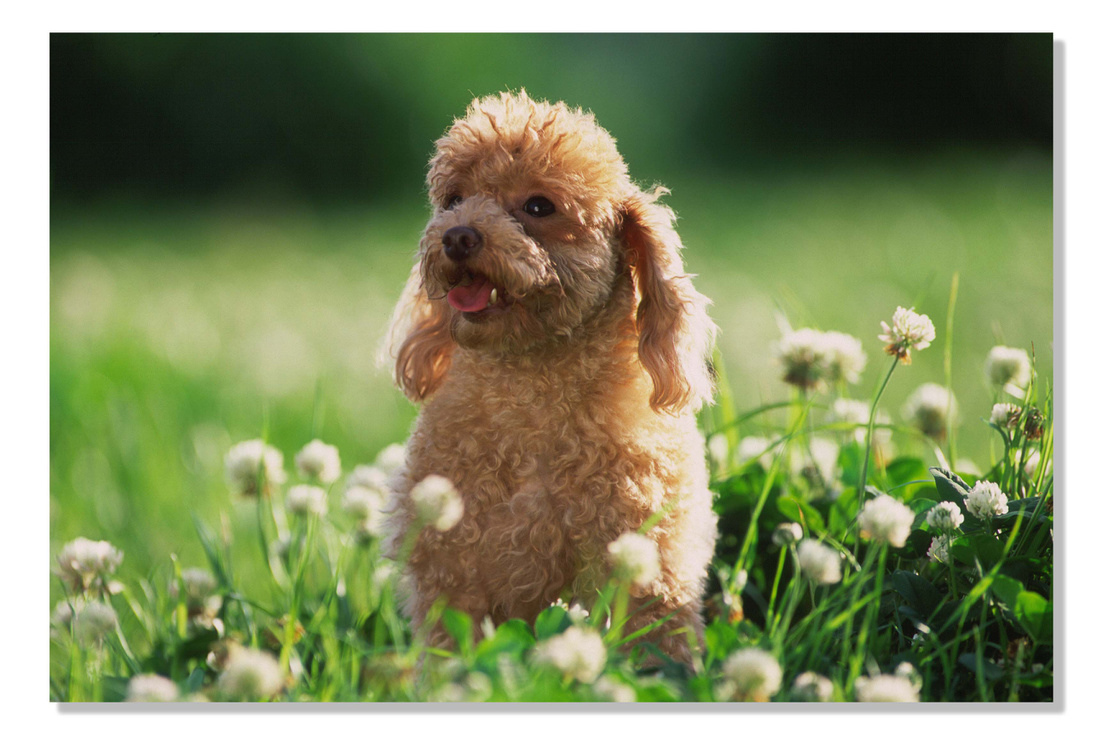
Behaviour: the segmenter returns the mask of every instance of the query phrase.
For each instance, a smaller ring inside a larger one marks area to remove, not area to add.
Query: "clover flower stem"
[[[776,478],[778,472],[785,458],[790,441],[803,426],[807,412],[804,408],[796,418],[792,418],[779,453],[772,461],[767,471],[763,486],[749,522],[746,535],[740,549],[739,555],[733,569],[732,578],[739,578],[742,570],[747,566],[753,564],[753,552],[758,532],[758,522]],[[732,589],[735,593],[741,592],[742,587],[738,587],[738,582],[733,580]]]
[[[959,594],[955,574],[955,563],[952,556],[952,550],[951,545],[947,551],[948,555],[948,567],[950,583],[950,590],[952,598],[958,598]]]
[[[1046,469],[1052,466],[1054,458],[1054,430],[1053,426],[1046,428],[1046,435],[1038,448],[1038,464],[1035,468],[1035,480],[1034,491],[1035,495],[1042,493],[1043,479],[1046,475]],[[1053,402],[1047,402],[1048,419],[1053,420],[1054,416]]]
[[[802,389],[798,389],[797,397],[798,405],[797,409],[790,414],[794,414],[796,419],[802,423],[798,428],[798,440],[801,446],[809,457],[809,461],[813,463],[812,455],[809,448],[810,434],[812,430],[811,413],[808,393]]]
[[[1038,496],[1041,492],[1042,484],[1049,464],[1053,456],[1054,440],[1054,428],[1049,426],[1046,430],[1046,436],[1039,448],[1039,461],[1035,471],[1032,493]]]
[[[826,586],[821,590],[820,599],[816,603],[813,610],[807,618],[806,616],[806,621],[814,619],[818,614],[822,614],[828,607],[830,596],[833,592],[833,586]],[[830,636],[822,634],[813,634],[813,644],[809,659],[815,659]]]
[[[262,553],[262,557],[274,581],[279,587],[284,584],[280,573],[274,563],[270,547],[268,533],[266,529],[269,513],[266,507],[263,492],[263,473],[264,467],[262,463],[260,476],[257,481],[256,507],[257,517],[257,536],[260,549]],[[275,534],[279,536],[278,529]],[[273,524],[275,530],[275,521]]]
[[[890,379],[898,365],[900,358],[895,356],[887,373],[879,387],[871,403],[869,419],[866,430],[864,454],[857,490],[858,508],[862,508],[866,495],[867,479],[871,453],[874,446],[873,433],[877,410],[881,398]]]
[[[305,540],[302,547],[295,575],[292,580],[292,591],[288,617],[284,627],[284,638],[279,661],[280,669],[286,677],[290,670],[289,662],[295,639],[295,635],[305,573],[310,559],[317,521],[317,516],[313,513],[308,515],[303,526],[305,535]]]
[[[780,582],[787,552],[787,546],[783,544],[780,549],[778,561],[770,596],[767,617],[770,620],[773,616],[775,603],[777,595],[777,589]]]
[[[783,597],[783,605],[784,609],[776,622],[777,626],[774,638],[775,643],[779,648],[783,645],[787,636],[797,608],[807,586],[811,602],[813,602],[813,593],[814,587],[813,583],[804,584],[798,572]]]
[[[611,628],[605,637],[608,642],[612,642],[623,637],[623,630],[628,611],[630,595],[630,582],[624,577],[620,577],[614,588],[615,592],[611,616]]]

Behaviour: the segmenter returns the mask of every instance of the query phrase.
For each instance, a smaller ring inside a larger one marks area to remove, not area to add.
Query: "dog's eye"
[[[457,194],[452,194],[444,200],[443,209],[448,210],[453,208],[462,202],[462,197]]]
[[[523,208],[524,212],[533,217],[540,218],[553,214],[555,210],[553,203],[546,198],[541,196],[536,196],[529,199],[525,204]]]

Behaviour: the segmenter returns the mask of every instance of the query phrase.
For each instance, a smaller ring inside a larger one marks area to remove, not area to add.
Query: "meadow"
[[[838,160],[756,171],[741,179],[668,178],[690,269],[719,326],[720,400],[699,415],[707,433],[721,538],[712,572],[706,649],[692,667],[650,665],[640,641],[618,639],[616,580],[593,609],[550,608],[535,620],[502,624],[477,643],[462,635],[458,653],[423,655],[393,603],[394,567],[379,557],[377,535],[352,497],[355,467],[378,463],[388,470],[416,412],[375,364],[377,347],[427,214],[419,188],[394,203],[317,208],[291,200],[239,197],[198,205],[127,201],[54,207],[51,228],[51,700],[72,701],[144,698],[334,701],[705,701],[758,700],[1049,701],[1053,698],[1052,219],[1050,161],[1029,152],[965,152],[923,160]],[[791,384],[788,339],[799,328],[852,334],[867,362],[851,375]],[[261,438],[283,454],[287,482],[249,495],[228,477],[227,456],[236,444]],[[908,365],[895,365],[878,337],[899,306],[927,315],[937,335]],[[316,479],[296,468],[294,456],[315,439],[338,448],[342,473],[324,476],[325,510],[289,500],[289,487]],[[986,363],[997,345],[1026,352],[1011,375],[995,382]],[[914,398],[923,383],[949,387],[955,404],[937,420],[936,395]],[[450,608],[442,618],[449,629],[463,630],[462,619]],[[86,547],[64,549],[79,536],[113,546]],[[877,403],[870,452],[866,423]],[[1007,503],[980,487],[991,482]]]

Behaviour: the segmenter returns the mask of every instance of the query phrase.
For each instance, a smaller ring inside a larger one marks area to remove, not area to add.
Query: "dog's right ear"
[[[419,263],[412,270],[401,296],[396,305],[381,356],[384,363],[395,358],[394,379],[396,384],[411,401],[418,402],[425,400],[437,390],[445,378],[450,365],[453,342],[450,332],[450,313],[446,304],[435,304],[428,296],[422,284]]]

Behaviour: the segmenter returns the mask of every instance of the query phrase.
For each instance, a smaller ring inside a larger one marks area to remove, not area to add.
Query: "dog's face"
[[[621,207],[631,187],[626,168],[611,138],[589,115],[531,101],[524,94],[479,102],[438,141],[427,179],[433,214],[420,242],[419,265],[423,287],[432,303],[446,307],[452,339],[462,347],[522,353],[547,345],[552,340],[570,336],[606,303],[618,273],[629,269],[620,262],[620,244],[617,238]]]
[[[522,92],[477,100],[437,143],[427,179],[433,215],[422,236],[415,268],[395,313],[391,354],[397,358],[396,381],[412,399],[423,400],[438,388],[448,371],[454,346],[505,355],[547,354],[551,344],[570,339],[612,301],[625,303],[638,337],[638,356],[653,382],[652,407],[674,411],[695,406],[711,392],[705,357],[715,331],[704,310],[708,300],[696,292],[680,261],[680,240],[672,227],[673,213],[656,201],[664,191],[643,192],[632,183],[612,137],[586,112],[534,101]],[[631,295],[619,302],[620,287]]]

